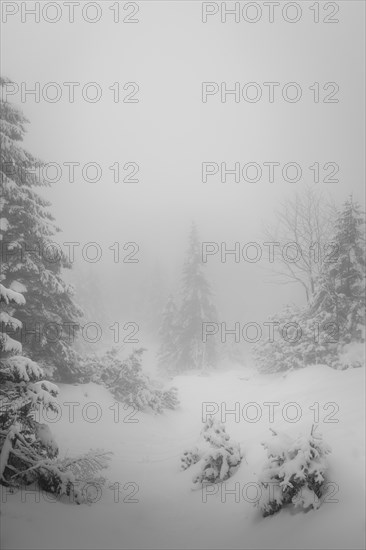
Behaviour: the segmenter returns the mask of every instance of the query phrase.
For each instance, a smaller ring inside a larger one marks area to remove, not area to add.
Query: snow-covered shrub
[[[144,349],[142,348],[135,350],[125,359],[118,358],[118,351],[114,348],[99,358],[95,357],[85,359],[85,365],[84,369],[88,374],[90,381],[104,385],[118,400],[131,406],[139,410],[151,409],[157,413],[162,413],[164,409],[177,409],[179,402],[177,395],[177,389],[174,387],[167,389],[162,388],[159,383],[152,380],[142,371],[142,356]]]
[[[72,459],[66,458],[42,462],[38,465],[37,472],[37,482],[39,487],[43,490],[54,494],[58,496],[64,496],[72,497],[72,501],[78,504],[90,502],[86,488],[90,485],[100,487],[104,485],[107,480],[102,476],[98,475],[100,470],[107,468],[111,453],[106,453],[101,450],[91,450],[83,455]]]
[[[193,476],[193,484],[217,483],[224,481],[232,476],[241,462],[243,456],[240,448],[240,444],[230,438],[226,431],[225,426],[214,417],[210,417],[206,423],[201,433],[202,440],[193,450],[185,451],[181,459],[181,469],[185,470],[193,464],[200,463],[200,469],[198,473]]]
[[[314,425],[309,436],[301,435],[295,438],[283,433],[278,433],[272,430],[274,438],[263,444],[267,451],[268,459],[259,478],[261,489],[261,496],[257,504],[261,510],[264,517],[275,513],[286,505],[292,504],[305,510],[309,508],[317,509],[320,505],[320,499],[323,493],[327,467],[326,456],[330,452],[330,448],[324,443],[320,434],[316,435]]]
[[[263,338],[252,348],[255,361],[260,371],[264,373],[282,372],[306,367],[307,365],[326,364],[334,368],[339,368],[338,352],[339,348],[338,340],[340,332],[331,317],[324,312],[312,316],[307,309],[288,305],[282,312],[270,317],[269,321],[273,327],[273,333],[269,333],[267,339]]]

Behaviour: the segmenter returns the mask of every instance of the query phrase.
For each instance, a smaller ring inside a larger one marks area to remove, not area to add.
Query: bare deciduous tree
[[[327,256],[332,253],[334,244],[331,240],[333,223],[336,211],[335,205],[331,199],[326,198],[312,187],[308,186],[305,191],[282,203],[281,209],[276,212],[277,223],[265,227],[265,235],[271,246],[273,253],[272,261],[274,266],[271,270],[276,282],[280,284],[295,283],[300,284],[305,291],[307,302],[310,303],[315,290],[315,283],[320,271],[322,262]]]

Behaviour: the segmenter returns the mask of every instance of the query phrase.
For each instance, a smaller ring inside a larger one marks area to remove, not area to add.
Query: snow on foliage
[[[1,283],[0,286],[0,301],[4,301],[7,305],[13,302],[14,303],[20,306],[25,304],[25,300],[24,296],[20,293],[8,288],[6,288]]]
[[[117,349],[111,350],[101,357],[87,357],[84,361],[83,368],[84,374],[83,381],[92,381],[96,383],[104,385],[114,396],[118,400],[131,406],[139,410],[145,410],[150,409],[157,413],[162,413],[164,409],[177,409],[179,402],[177,395],[177,389],[173,387],[165,389],[157,382],[152,380],[143,372],[142,365],[142,355],[145,349],[141,348],[133,351],[126,359],[119,359]]]
[[[7,363],[7,367],[9,374],[9,376],[13,377],[13,381],[24,381],[28,382],[32,380],[37,380],[43,376],[43,370],[38,365],[38,364],[26,357],[22,356],[13,356],[8,358]]]
[[[194,464],[199,463],[199,471],[194,475],[192,480],[195,485],[202,485],[206,483],[216,483],[224,481],[233,475],[241,463],[243,456],[241,451],[240,444],[230,438],[226,431],[224,424],[220,422],[214,417],[210,417],[205,424],[202,430],[200,443],[192,449],[184,452],[181,458],[181,469],[185,470]]]
[[[259,477],[261,488],[261,496],[257,504],[262,512],[263,516],[271,515],[280,510],[283,506],[292,504],[305,510],[309,508],[317,509],[320,505],[320,500],[323,493],[327,467],[326,456],[332,450],[323,442],[321,434],[316,435],[314,425],[309,436],[301,435],[295,438],[285,433],[273,432],[273,439],[263,444],[267,451],[268,459]]]
[[[92,451],[86,455],[70,460],[58,458],[59,449],[48,426],[36,420],[41,406],[46,410],[58,411],[57,399],[58,387],[54,384],[43,379],[44,371],[36,362],[23,355],[12,355],[13,351],[19,354],[23,351],[20,343],[12,339],[3,331],[0,335],[0,349],[1,353],[0,372],[1,395],[0,410],[0,484],[12,487],[36,482],[41,489],[60,495],[73,495],[77,504],[86,501],[88,497],[79,488],[79,484],[92,478],[95,482],[94,472],[106,467],[105,454],[98,451]],[[22,295],[1,285],[2,305],[13,303],[20,305],[25,303]],[[6,322],[1,326],[19,328],[21,324],[6,311],[1,311],[1,319]]]
[[[365,343],[355,343],[354,342],[345,345],[341,350],[339,358],[340,363],[343,369],[350,368],[361,367],[365,365]]]
[[[59,496],[67,496],[73,502],[80,504],[89,502],[89,498],[86,489],[88,485],[92,485],[100,487],[104,485],[106,481],[105,477],[98,475],[101,470],[106,469],[111,458],[111,453],[107,453],[99,449],[87,451],[82,457],[58,459],[57,461],[45,461],[39,465],[39,476],[38,483],[41,489]]]
[[[27,292],[27,287],[22,283],[18,281],[13,281],[10,285],[10,289],[19,293],[22,293]]]
[[[21,343],[11,338],[8,334],[2,333],[0,335],[0,349],[5,353],[10,353],[12,352],[17,353],[21,353],[22,349],[22,347]]]
[[[72,346],[72,342],[67,329],[63,329],[60,338],[53,339],[51,347],[46,337],[39,338],[37,333],[46,334],[48,323],[57,322],[61,328],[72,326],[78,329],[78,320],[82,313],[73,301],[70,287],[63,279],[63,268],[70,268],[71,264],[64,253],[54,255],[54,235],[59,231],[49,210],[50,202],[36,191],[37,186],[49,185],[42,176],[40,168],[45,164],[21,146],[27,121],[22,112],[9,102],[0,99],[1,178],[2,183],[0,239],[7,244],[1,248],[0,259],[2,267],[0,280],[4,286],[0,287],[2,301],[7,305],[25,306],[19,312],[19,318],[27,328],[37,326],[40,330],[28,330],[23,345],[25,353],[38,362],[54,368],[57,378],[64,381],[78,378],[75,369],[77,356]],[[28,293],[26,303],[22,294],[28,287],[33,291]],[[0,77],[0,88],[8,83],[7,79]],[[7,351],[11,350],[9,341]]]
[[[20,329],[22,326],[22,322],[8,314],[6,311],[1,311],[0,314],[0,323],[1,323],[6,327],[8,327],[14,330]]]
[[[0,218],[0,240],[2,240],[2,232],[6,231],[8,229],[9,225],[9,223],[7,219],[5,218]]]

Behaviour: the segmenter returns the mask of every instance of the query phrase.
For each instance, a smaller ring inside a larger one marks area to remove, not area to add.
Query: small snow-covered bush
[[[142,356],[144,349],[142,348],[135,350],[125,359],[118,358],[118,351],[114,348],[99,358],[95,357],[87,358],[85,361],[84,369],[88,374],[90,380],[96,383],[104,385],[118,400],[140,410],[152,409],[155,413],[162,413],[164,409],[177,409],[179,402],[177,395],[177,389],[173,387],[166,389],[162,388],[159,383],[152,380],[143,372],[142,365]]]
[[[193,464],[200,463],[200,469],[198,473],[193,476],[193,484],[217,483],[224,481],[232,476],[240,464],[243,456],[240,448],[240,444],[230,438],[226,431],[225,426],[214,417],[210,417],[206,423],[201,433],[202,441],[195,447],[191,450],[185,451],[181,459],[181,469],[185,470]]]
[[[259,478],[261,489],[261,496],[257,504],[261,510],[264,517],[275,513],[286,505],[292,504],[305,510],[309,508],[317,509],[320,505],[320,499],[323,493],[327,467],[326,456],[330,452],[330,448],[324,443],[320,434],[316,435],[314,425],[309,436],[302,435],[294,438],[284,433],[278,433],[273,430],[273,439],[263,444],[267,451],[268,459]]]

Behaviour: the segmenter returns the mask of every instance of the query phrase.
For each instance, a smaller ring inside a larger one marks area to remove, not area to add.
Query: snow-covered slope
[[[120,405],[117,419],[117,406],[112,397],[104,388],[95,385],[61,386],[60,398],[62,417],[50,425],[63,454],[73,455],[92,448],[103,448],[114,452],[107,474],[108,482],[104,487],[88,487],[88,495],[98,501],[89,506],[60,502],[45,494],[20,492],[9,496],[2,487],[2,548],[287,548],[364,548],[364,542],[364,374],[364,368],[336,371],[324,366],[316,366],[287,374],[260,376],[249,369],[205,376],[182,376],[175,379],[174,384],[178,386],[181,403],[180,409],[157,416],[125,410]],[[320,431],[332,449],[329,459],[329,478],[333,483],[329,488],[328,500],[337,502],[323,503],[319,510],[306,512],[286,509],[265,519],[249,500],[255,498],[255,482],[265,459],[265,452],[260,442],[271,437],[269,428],[278,428],[293,434],[309,432],[314,421],[318,421]],[[224,484],[217,486],[216,494],[204,494],[202,490],[192,490],[193,469],[179,470],[181,452],[195,444],[202,428],[202,408],[224,412],[225,405],[227,410],[236,408],[237,414],[226,414],[227,432],[240,443],[246,456],[236,474]],[[270,422],[270,402],[275,403],[272,422]],[[68,415],[74,407],[74,419]]]

